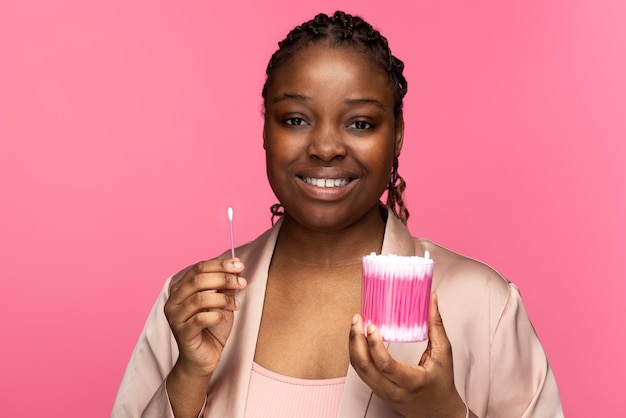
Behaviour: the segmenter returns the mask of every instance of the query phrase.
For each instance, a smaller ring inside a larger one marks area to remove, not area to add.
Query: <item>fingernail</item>
[[[236,260],[233,260],[232,263],[232,267],[236,269],[239,269],[243,267],[243,265],[240,261]]]
[[[237,277],[237,281],[240,286],[242,286],[246,285],[247,281],[242,277]]]
[[[354,325],[355,324],[358,322],[358,315],[354,314],[356,315],[353,315],[351,323]]]

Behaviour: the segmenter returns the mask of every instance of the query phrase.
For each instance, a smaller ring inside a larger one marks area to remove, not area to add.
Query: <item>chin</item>
[[[359,215],[354,210],[334,208],[330,207],[319,210],[314,209],[289,212],[289,216],[297,223],[308,229],[315,231],[328,233],[343,230],[353,225],[366,218],[369,212],[369,210]],[[378,201],[374,206],[376,209],[376,213],[378,213]]]

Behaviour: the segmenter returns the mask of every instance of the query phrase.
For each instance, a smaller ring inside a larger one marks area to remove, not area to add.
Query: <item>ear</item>
[[[402,113],[396,117],[395,126],[394,152],[394,156],[397,157],[399,156],[403,145],[404,131],[404,119]]]

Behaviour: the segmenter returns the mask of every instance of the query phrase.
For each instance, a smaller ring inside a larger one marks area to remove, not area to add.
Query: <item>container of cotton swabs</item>
[[[426,250],[424,257],[414,256],[380,255],[373,253],[363,257],[362,266],[362,312],[365,328],[370,324],[376,325],[379,329],[383,340],[393,342],[415,342],[427,340],[428,331],[428,315],[434,263]]]

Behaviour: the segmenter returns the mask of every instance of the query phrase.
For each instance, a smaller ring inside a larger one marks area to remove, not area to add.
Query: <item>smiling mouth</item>
[[[341,187],[347,185],[351,180],[347,178],[335,179],[330,179],[326,178],[326,179],[306,177],[300,177],[306,183],[317,187],[328,188]]]

